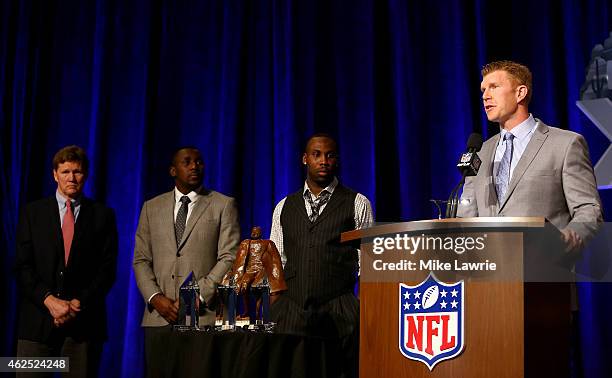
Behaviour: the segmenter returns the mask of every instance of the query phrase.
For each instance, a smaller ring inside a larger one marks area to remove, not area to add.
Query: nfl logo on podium
[[[431,371],[438,362],[453,358],[462,352],[464,345],[464,281],[462,280],[454,284],[447,284],[439,281],[431,272],[426,280],[415,286],[399,283],[399,349],[404,356],[410,359],[423,362]]]

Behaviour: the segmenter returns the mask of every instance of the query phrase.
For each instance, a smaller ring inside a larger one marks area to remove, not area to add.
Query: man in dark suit
[[[179,288],[192,271],[200,287],[200,299],[204,305],[209,304],[215,293],[216,288],[232,265],[240,239],[240,228],[235,200],[217,192],[203,188],[204,164],[199,149],[192,147],[182,147],[173,154],[169,172],[175,183],[175,189],[144,202],[136,234],[133,268],[138,286],[147,305],[141,322],[145,332],[145,350],[148,376],[164,375],[167,351],[167,338],[171,331],[171,325],[177,321]],[[201,312],[199,322],[200,326],[214,324],[216,313],[208,308]]]
[[[57,184],[57,190],[53,196],[26,205],[22,212],[18,228],[15,270],[19,291],[19,306],[17,356],[22,357],[41,357],[62,356],[69,357],[70,375],[88,377],[96,375],[103,343],[106,338],[106,313],[105,298],[115,280],[117,252],[117,233],[114,212],[102,204],[84,197],[82,193],[88,172],[88,159],[83,149],[77,146],[68,146],[58,151],[53,158],[53,176]]]
[[[307,176],[303,187],[279,202],[274,211],[270,238],[276,243],[283,262],[288,290],[275,301],[271,309],[272,320],[277,323],[276,332],[316,336],[338,339],[342,343],[343,355],[336,357],[341,361],[343,377],[358,376],[358,350],[359,304],[353,293],[359,267],[359,252],[356,245],[340,243],[340,233],[347,231],[368,227],[373,221],[370,202],[365,196],[341,185],[336,177],[339,160],[337,142],[327,134],[315,134],[306,143],[302,161],[307,170]]]

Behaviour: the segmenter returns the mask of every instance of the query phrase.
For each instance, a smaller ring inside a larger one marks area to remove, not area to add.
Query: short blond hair
[[[516,85],[525,85],[528,90],[525,100],[526,106],[530,103],[532,95],[532,74],[528,67],[519,63],[507,60],[500,60],[502,61],[497,61],[487,64],[482,68],[481,73],[483,78],[490,73],[497,71],[503,71],[507,72]]]

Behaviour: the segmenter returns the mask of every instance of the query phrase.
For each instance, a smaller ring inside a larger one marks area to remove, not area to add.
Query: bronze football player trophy
[[[261,239],[261,228],[256,226],[251,229],[251,239],[243,240],[240,244],[233,267],[225,276],[220,287],[221,297],[228,312],[226,324],[235,324],[235,295],[227,292],[231,287],[235,294],[245,294],[248,298],[248,310],[251,325],[255,325],[254,329],[268,330],[272,328],[269,317],[270,296],[275,296],[287,290],[280,255],[273,241]]]

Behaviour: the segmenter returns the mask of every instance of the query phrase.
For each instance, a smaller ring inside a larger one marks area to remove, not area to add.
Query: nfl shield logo
[[[400,351],[405,357],[425,363],[431,371],[438,362],[456,357],[463,350],[464,344],[464,281],[462,280],[454,284],[447,284],[439,281],[431,272],[426,280],[415,287],[399,283],[399,347]]]
[[[468,153],[463,153],[460,160],[460,163],[469,163],[472,157],[472,153],[466,152]]]

